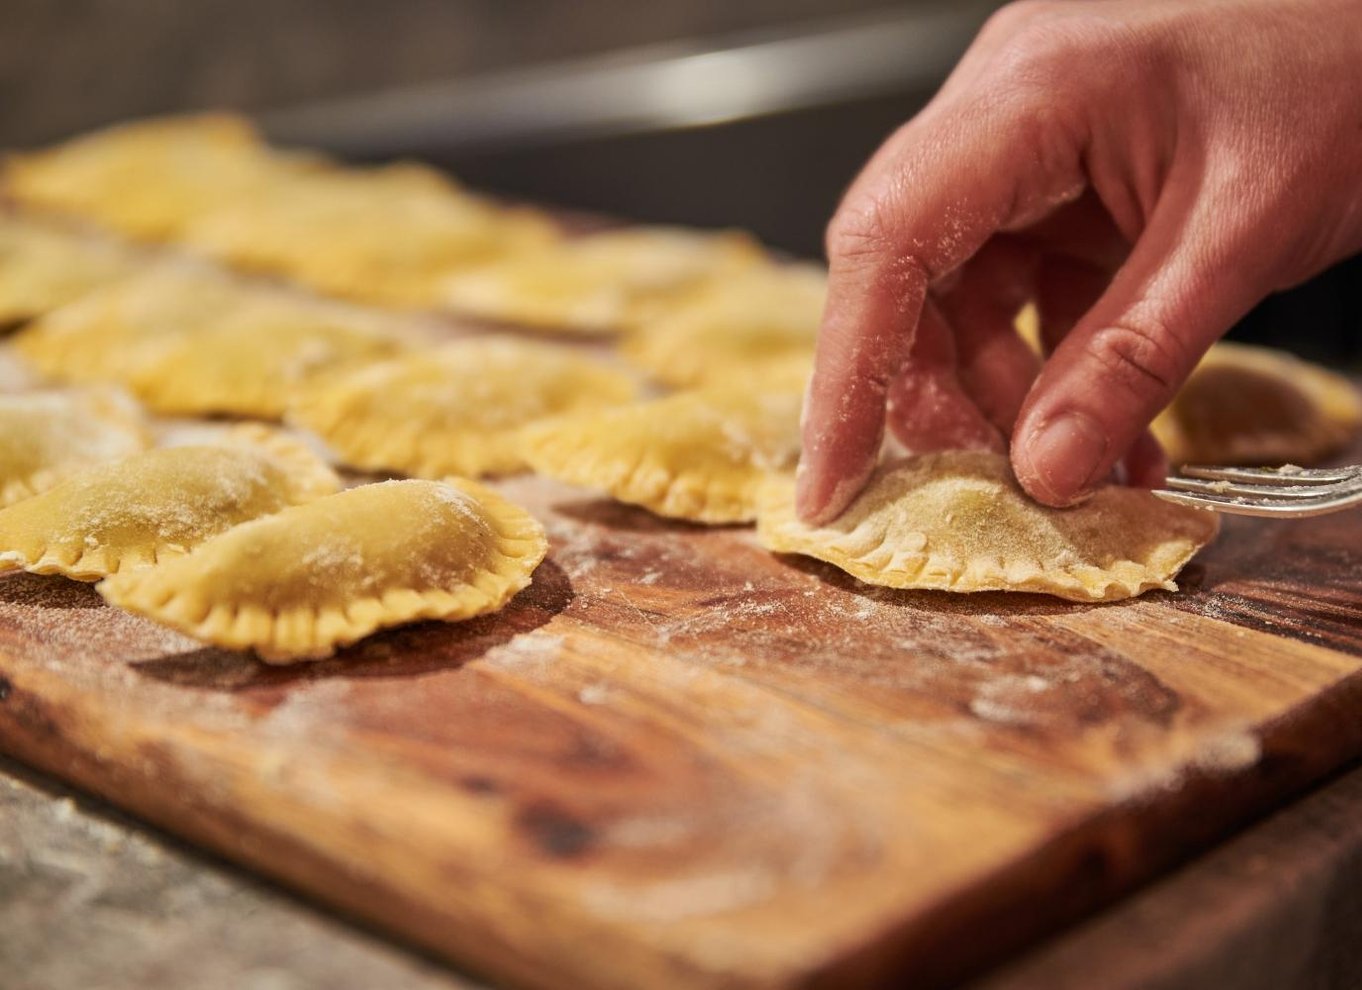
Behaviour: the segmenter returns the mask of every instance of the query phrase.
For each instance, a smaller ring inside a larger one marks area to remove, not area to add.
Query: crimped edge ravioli
[[[190,553],[194,547],[156,538],[147,547],[116,553],[106,544],[82,545],[72,554],[71,544],[49,540],[36,554],[20,549],[0,550],[0,574],[16,570],[45,575],[58,574],[74,580],[92,582],[129,570],[148,567]],[[185,447],[222,447],[258,450],[275,461],[283,476],[286,488],[284,497],[288,505],[298,505],[339,490],[340,478],[302,442],[261,424],[242,424],[225,432],[220,439],[208,442],[181,445]],[[3,543],[6,513],[24,508],[58,490],[58,485],[23,502],[0,510],[0,543]],[[79,480],[84,471],[62,479],[62,483]],[[103,463],[98,468],[115,469],[123,462]],[[161,449],[178,449],[179,445]]]
[[[1014,591],[1042,593],[1077,601],[1112,601],[1137,595],[1152,589],[1177,590],[1174,576],[1218,532],[1219,520],[1214,513],[1156,502],[1147,492],[1112,485],[1100,488],[1085,502],[1071,509],[1054,509],[1031,502],[1012,478],[1003,454],[954,451],[907,459],[882,466],[843,515],[825,526],[810,526],[796,518],[793,480],[773,479],[761,491],[757,530],[759,542],[770,551],[802,554],[831,563],[866,583],[900,589],[942,590],[955,592]],[[1151,526],[1167,526],[1167,537],[1157,540],[1142,560],[1118,559],[1103,567],[1090,563],[1064,564],[1027,557],[1008,546],[1006,534],[981,534],[978,551],[968,558],[932,552],[929,525],[951,525],[945,518],[927,518],[918,530],[907,529],[888,540],[883,514],[912,504],[911,489],[895,500],[889,495],[895,476],[918,475],[924,485],[947,478],[960,465],[982,465],[1000,481],[995,493],[1043,517],[1066,513],[1100,514],[1109,510],[1123,516],[1140,500],[1149,500]]]
[[[441,482],[415,480],[393,481],[355,488],[239,526],[204,544],[192,553],[162,566],[110,577],[95,587],[108,602],[217,646],[254,651],[264,662],[280,664],[324,658],[380,629],[422,620],[457,621],[498,610],[530,583],[534,571],[549,549],[544,528],[525,510],[483,486],[468,480],[451,478]],[[393,485],[448,485],[461,491],[477,504],[498,538],[495,557],[476,579],[455,588],[396,587],[341,603],[331,602],[276,613],[257,604],[213,601],[209,589],[195,587],[192,580],[198,557],[213,552],[214,545],[226,540],[271,539],[271,529],[287,530],[293,518],[330,499],[342,498],[361,490]]]

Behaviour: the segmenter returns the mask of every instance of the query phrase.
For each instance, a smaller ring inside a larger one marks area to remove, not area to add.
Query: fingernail
[[[1059,505],[1071,503],[1082,496],[1098,474],[1108,448],[1108,440],[1105,432],[1095,420],[1082,412],[1068,412],[1048,422],[1035,433],[1027,446],[1025,455],[1030,467],[1031,487],[1044,501]]]

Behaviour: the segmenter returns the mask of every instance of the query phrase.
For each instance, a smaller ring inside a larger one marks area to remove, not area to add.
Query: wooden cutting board
[[[675,525],[539,479],[518,479],[501,486],[547,521],[554,549],[533,583],[505,613],[456,626],[424,625],[376,638],[331,661],[281,670],[198,644],[106,607],[85,585],[24,575],[0,579],[0,748],[241,862],[486,974],[526,986],[623,988],[938,985],[978,968],[1099,904],[1362,752],[1362,527],[1355,515],[1292,523],[1236,521],[1184,576],[1186,592],[1093,607],[1028,596],[885,592],[860,586],[830,567],[762,552],[747,529]]]

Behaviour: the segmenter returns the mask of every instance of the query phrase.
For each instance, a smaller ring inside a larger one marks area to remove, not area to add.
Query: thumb
[[[1072,504],[1109,473],[1160,410],[1168,404],[1210,345],[1262,297],[1267,279],[1255,277],[1246,239],[1206,214],[1219,211],[1194,209],[1192,215],[1156,215],[1126,262],[1099,300],[1057,347],[1028,394],[1013,434],[1012,463],[1020,484],[1038,501],[1057,506]]]

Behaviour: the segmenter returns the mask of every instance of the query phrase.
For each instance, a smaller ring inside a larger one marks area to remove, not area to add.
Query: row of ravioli
[[[452,559],[430,571],[454,583],[442,588],[329,586],[361,615],[324,620],[250,577],[258,600],[243,612],[211,598],[232,585],[207,545],[166,582],[118,601],[200,637],[277,659],[321,655],[369,630],[413,618],[460,618],[472,613],[448,598],[463,583],[505,578],[503,594],[483,593],[479,610],[498,607],[525,581],[544,549],[533,520],[473,481],[529,469],[668,516],[707,523],[749,522],[762,515],[761,539],[771,548],[820,556],[869,581],[962,589],[990,586],[1030,588],[1082,598],[1117,597],[1167,585],[1200,531],[1144,549],[1112,551],[1116,566],[1074,565],[1067,584],[1013,563],[942,563],[936,551],[970,532],[969,485],[991,492],[990,526],[1011,506],[1004,540],[1034,543],[1040,529],[1058,536],[1050,558],[1067,548],[1066,523],[1024,502],[1003,461],[937,458],[944,507],[932,502],[923,477],[913,496],[947,527],[928,540],[896,510],[921,465],[878,479],[843,521],[829,530],[802,527],[791,509],[791,477],[798,455],[800,393],[809,373],[825,274],[815,266],[780,263],[745,236],[643,228],[569,236],[533,210],[507,210],[463,191],[422,166],[347,169],[315,157],[270,151],[238,120],[216,118],[128,125],[13,160],[6,167],[3,188],[20,212],[0,223],[0,315],[21,325],[13,349],[46,378],[59,383],[117,383],[159,414],[282,420],[320,436],[344,467],[428,479],[431,491],[472,501],[487,527],[495,518],[521,534],[518,568],[458,571]],[[1157,426],[1176,451],[1197,451],[1196,459],[1310,461],[1345,443],[1358,423],[1358,403],[1346,381],[1275,352],[1218,347]],[[405,532],[391,533],[392,497],[418,497],[413,482],[350,498],[374,517],[336,517],[329,526],[245,524],[209,535],[248,557],[313,562],[294,578],[313,600],[327,599],[327,575],[337,559],[382,575],[381,547],[345,548],[349,531],[385,533],[401,546]],[[553,343],[509,330],[611,333],[608,346]],[[456,329],[415,310],[475,313],[501,326]],[[0,552],[29,569],[56,566],[0,540]],[[1107,496],[1109,515],[1144,511],[1124,493]],[[235,249],[202,233],[244,223]],[[104,536],[52,532],[81,544],[80,554],[103,546]],[[885,555],[885,535],[897,527],[908,550]],[[136,579],[107,570],[110,590]],[[170,591],[200,587],[188,606]],[[1239,397],[1237,417],[1212,415]],[[305,546],[287,538],[292,530],[321,542]]]

